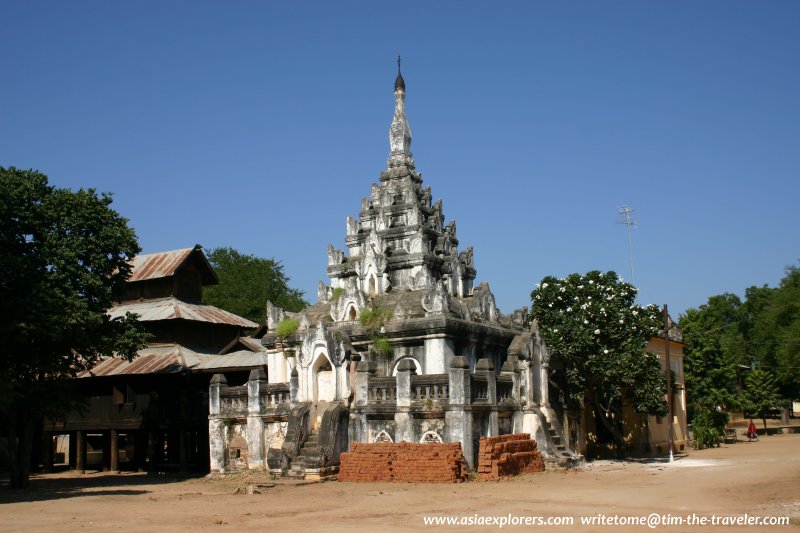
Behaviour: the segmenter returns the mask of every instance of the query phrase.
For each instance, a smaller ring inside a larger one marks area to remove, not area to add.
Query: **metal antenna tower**
[[[630,206],[624,205],[620,205],[618,213],[624,216],[624,220],[618,221],[616,223],[625,225],[627,230],[628,249],[630,268],[630,282],[634,283],[634,266],[631,235],[631,229],[637,227],[637,220],[632,216],[636,213]]]

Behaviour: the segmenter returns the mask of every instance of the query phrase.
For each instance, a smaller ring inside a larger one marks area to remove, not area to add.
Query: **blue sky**
[[[344,248],[345,217],[355,215],[386,162],[397,54],[402,54],[415,161],[436,198],[443,197],[445,218],[457,220],[460,247],[474,246],[478,281],[488,281],[503,312],[528,304],[530,291],[543,276],[613,269],[630,279],[626,231],[617,212],[622,203],[634,207],[639,226],[632,233],[635,284],[641,288],[641,303],[668,304],[673,315],[701,304],[712,295],[780,281],[784,267],[800,260],[800,2],[599,2],[177,2],[43,2],[4,0],[0,5],[0,165],[39,169],[61,187],[90,187],[114,193],[114,207],[130,220],[146,253],[200,244],[207,248],[230,246],[254,255],[280,259],[294,285],[315,301],[317,281],[326,280],[326,244]]]

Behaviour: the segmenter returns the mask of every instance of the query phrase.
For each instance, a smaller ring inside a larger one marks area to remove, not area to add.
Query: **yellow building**
[[[645,415],[635,412],[632,407],[624,404],[621,427],[627,443],[627,453],[638,455],[660,455],[667,454],[669,450],[669,423],[668,416],[661,417]],[[672,407],[672,421],[674,452],[679,453],[689,445],[687,426],[686,395],[684,373],[684,345],[680,330],[670,322],[669,344],[670,367],[674,385],[671,399]],[[583,435],[575,435],[577,442],[574,443],[577,452],[589,457],[614,457],[617,452],[607,439],[599,438],[593,412],[587,407],[582,414]],[[658,356],[662,369],[666,371],[666,345],[663,332],[651,338],[646,347],[645,353],[654,353]]]

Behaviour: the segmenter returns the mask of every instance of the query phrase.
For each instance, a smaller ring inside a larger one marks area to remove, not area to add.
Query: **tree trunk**
[[[26,489],[29,485],[31,456],[35,421],[28,409],[16,409],[12,408],[9,412],[8,423],[9,421],[8,442],[10,465],[10,489]]]
[[[594,407],[595,417],[595,421],[599,420],[603,425],[611,434],[615,442],[617,449],[617,455],[621,458],[625,456],[626,450],[626,444],[624,436],[620,430],[616,426],[610,417],[605,416],[605,412],[595,394],[590,394],[592,403]]]
[[[781,425],[788,425],[790,421],[791,402],[789,402],[784,404],[781,408]]]

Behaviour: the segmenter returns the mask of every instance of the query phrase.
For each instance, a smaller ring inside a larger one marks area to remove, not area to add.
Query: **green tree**
[[[110,194],[98,194],[92,189],[73,191],[51,187],[46,176],[37,172],[0,167],[0,414],[7,432],[11,464],[11,488],[24,488],[28,485],[33,433],[42,416],[56,416],[70,407],[75,399],[70,394],[71,378],[95,365],[100,357],[113,354],[130,359],[145,344],[146,335],[133,316],[111,320],[106,312],[121,294],[130,270],[129,260],[140,251],[135,235],[126,220],[110,208],[112,201]]]
[[[309,304],[303,298],[304,292],[289,287],[289,279],[284,272],[282,265],[277,260],[260,258],[250,255],[243,254],[232,248],[223,247],[211,250],[208,255],[209,261],[214,268],[219,280],[219,284],[205,288],[203,298],[205,303],[216,306],[258,323],[263,323],[267,300],[288,311],[298,312]]]
[[[788,418],[788,401],[800,398],[800,267],[789,266],[777,289],[752,287],[746,291],[748,298],[746,304],[752,310],[750,319],[749,340],[752,350],[754,362],[757,368],[768,369],[774,372],[781,397],[786,401],[782,408],[784,418]]]
[[[734,294],[727,293],[709,298],[707,304],[703,304],[697,309],[688,309],[679,322],[686,345],[684,352],[685,376],[689,414],[691,419],[699,412],[727,411],[741,407],[740,392],[741,388],[740,375],[743,366],[749,366],[751,361],[747,351],[747,343],[742,331],[744,313],[741,300]]]
[[[597,424],[606,428],[613,437],[621,454],[625,451],[625,438],[620,428],[623,402],[628,401],[637,412],[663,416],[667,413],[666,394],[666,380],[656,354],[645,354],[645,347],[649,339],[658,332],[661,322],[659,309],[654,306],[643,307],[635,304],[637,288],[620,280],[616,273],[593,271],[584,275],[572,274],[563,279],[546,276],[532,293],[532,306],[531,317],[537,321],[555,363],[550,364],[555,373],[561,365],[568,395],[573,404],[582,407],[586,401],[592,407]]]
[[[757,369],[752,371],[745,378],[746,386],[744,394],[745,404],[748,410],[754,413],[762,420],[765,431],[767,430],[766,417],[769,411],[780,405],[780,398],[775,377],[772,373],[764,370]]]

